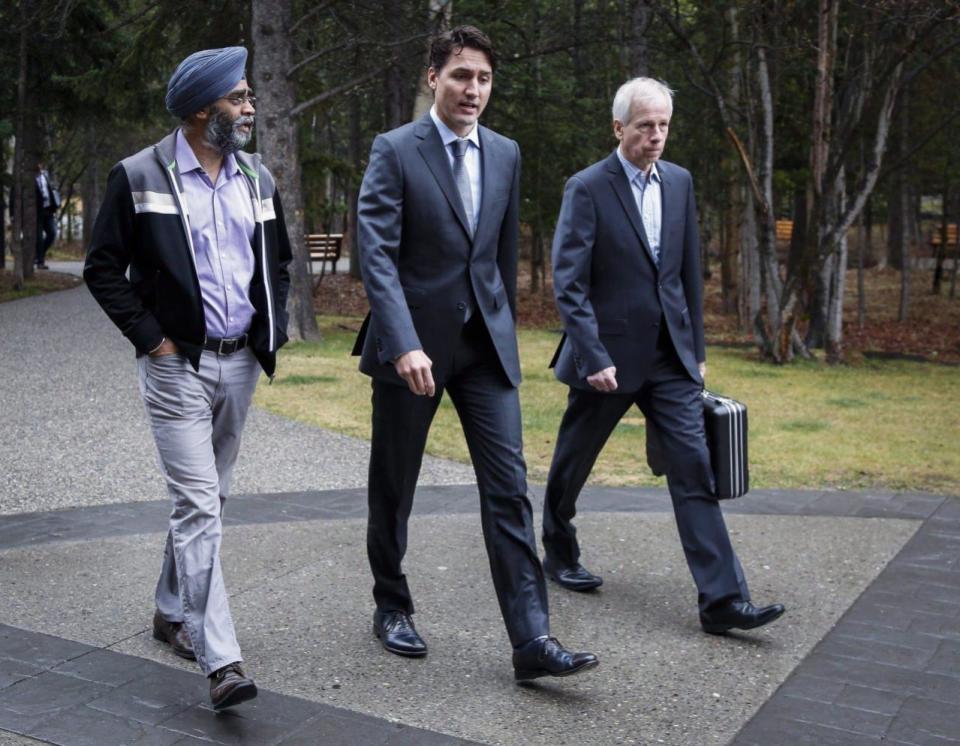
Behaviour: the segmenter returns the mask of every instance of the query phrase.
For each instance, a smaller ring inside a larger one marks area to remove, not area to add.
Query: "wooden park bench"
[[[793,231],[793,221],[788,219],[778,219],[775,224],[776,236],[776,241],[788,242],[791,240]]]
[[[947,225],[947,250],[956,249],[958,244],[958,225],[955,223]],[[940,225],[931,231],[930,245],[936,255],[937,249],[941,246],[943,239],[942,231]]]
[[[305,237],[307,245],[311,270],[313,262],[321,262],[320,279],[324,276],[326,262],[331,262],[332,274],[336,274],[337,263],[341,257],[343,241],[343,234],[307,234]]]

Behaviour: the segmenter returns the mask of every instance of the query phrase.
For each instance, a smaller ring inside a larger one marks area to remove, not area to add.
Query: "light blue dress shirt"
[[[482,193],[481,172],[480,143],[478,133],[478,128],[476,124],[471,131],[465,138],[469,144],[464,158],[471,188],[473,211],[473,215],[469,217],[472,225],[476,226],[481,204]],[[452,170],[454,158],[453,149],[450,144],[456,140],[461,138],[446,125],[438,116],[435,105],[430,108],[431,117],[441,137],[448,160]]]
[[[662,219],[662,203],[661,178],[654,162],[651,166],[649,173],[644,172],[624,157],[618,146],[616,153],[626,173],[651,250],[656,259],[658,266],[660,259],[660,246]]]
[[[252,243],[256,224],[250,189],[234,155],[230,154],[225,158],[216,183],[212,183],[182,133],[178,131],[176,138],[175,155],[189,214],[188,220],[195,254],[208,338],[235,338],[247,332],[255,311],[249,297],[249,290],[255,267]]]

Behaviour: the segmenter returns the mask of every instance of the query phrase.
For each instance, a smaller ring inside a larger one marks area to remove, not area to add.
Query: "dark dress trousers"
[[[379,610],[415,611],[402,566],[407,544],[407,525],[429,428],[444,391],[448,392],[461,421],[478,482],[483,533],[496,592],[511,642],[515,647],[548,632],[548,611],[544,577],[539,561],[526,482],[518,391],[520,376],[515,323],[520,157],[516,143],[480,126],[482,200],[475,233],[471,232],[440,134],[429,116],[376,137],[359,195],[358,232],[362,274],[371,308],[353,352],[361,355],[360,369],[373,378],[373,421],[369,482],[368,555],[374,578],[374,597]],[[403,353],[421,348],[430,359],[437,393],[432,397],[414,395],[395,371],[392,361]]]
[[[663,206],[658,264],[653,256],[624,168],[615,153],[573,176],[567,183],[552,249],[555,294],[566,332],[552,362],[557,378],[570,386],[568,407],[562,419],[546,489],[542,539],[548,556],[560,566],[576,565],[580,555],[573,520],[578,496],[612,430],[634,403],[662,432],[668,484],[683,549],[698,590],[701,611],[730,599],[750,600],[745,579],[732,547],[717,500],[705,436],[698,361],[705,360],[697,217],[692,179],[688,171],[670,162],[657,161]],[[615,365],[618,388],[614,393],[598,392],[588,384],[586,377]]]

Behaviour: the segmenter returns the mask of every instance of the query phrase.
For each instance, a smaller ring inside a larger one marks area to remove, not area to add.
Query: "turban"
[[[231,91],[238,82],[243,79],[248,52],[245,47],[227,47],[227,48],[198,51],[190,55],[179,64],[169,81],[165,102],[167,109],[176,116],[184,118],[199,111]]]

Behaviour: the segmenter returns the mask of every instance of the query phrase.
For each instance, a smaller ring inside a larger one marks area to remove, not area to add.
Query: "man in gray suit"
[[[700,618],[704,631],[720,634],[734,628],[751,629],[771,622],[785,611],[781,604],[758,608],[752,605],[743,572],[732,547],[717,500],[705,435],[702,394],[705,357],[697,217],[692,178],[686,169],[661,160],[672,112],[672,91],[657,80],[636,77],[619,88],[613,103],[613,129],[620,146],[608,157],[573,176],[566,185],[552,252],[555,294],[566,332],[554,359],[556,376],[570,387],[568,405],[561,424],[546,490],[543,526],[546,573],[563,587],[580,592],[598,587],[603,581],[581,565],[573,519],[578,495],[610,433],[629,408],[635,403],[662,435],[668,483],[683,548],[699,593]]]
[[[520,369],[515,331],[520,158],[517,144],[477,124],[491,92],[495,59],[489,38],[474,27],[458,27],[437,36],[432,42],[428,79],[436,103],[424,118],[376,137],[359,195],[358,232],[362,273],[371,309],[353,351],[361,356],[360,369],[372,377],[373,424],[369,484],[368,555],[374,577],[374,632],[388,651],[411,658],[425,656],[428,648],[412,624],[413,602],[401,565],[407,546],[407,525],[430,423],[446,389],[457,409],[473,461],[479,487],[482,527],[496,592],[513,649],[516,680],[572,675],[598,664],[593,654],[568,652],[550,635],[545,581],[536,550],[523,455],[519,398]]]

